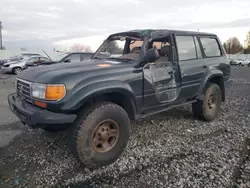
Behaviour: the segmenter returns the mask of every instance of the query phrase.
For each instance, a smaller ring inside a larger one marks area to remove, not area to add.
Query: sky
[[[250,0],[211,0],[207,1],[201,0],[152,0],[79,0],[0,0],[0,19],[3,25],[3,42],[7,49],[13,50],[23,48],[30,50],[36,50],[43,49],[47,51],[52,51],[53,49],[62,50],[67,49],[74,44],[77,43],[88,45],[95,51],[107,36],[112,33],[134,29],[158,29],[156,28],[167,29],[196,30],[207,32],[211,32],[217,34],[222,42],[233,36],[238,37],[243,45],[246,37],[246,33],[250,30]]]

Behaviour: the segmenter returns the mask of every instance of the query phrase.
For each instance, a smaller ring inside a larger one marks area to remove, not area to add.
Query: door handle
[[[202,68],[208,68],[208,66],[207,65],[203,65]]]

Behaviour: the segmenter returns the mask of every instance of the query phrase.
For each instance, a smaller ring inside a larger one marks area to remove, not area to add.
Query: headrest
[[[164,46],[159,50],[160,56],[169,56],[170,48],[170,46]]]
[[[141,49],[141,47],[135,47],[130,51],[133,53],[140,53]]]

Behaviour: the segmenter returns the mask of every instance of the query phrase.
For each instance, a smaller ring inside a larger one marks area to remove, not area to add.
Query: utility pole
[[[2,22],[0,20],[0,50],[4,49],[3,48],[2,41]]]

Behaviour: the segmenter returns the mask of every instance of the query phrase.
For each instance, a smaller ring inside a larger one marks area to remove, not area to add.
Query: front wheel
[[[79,114],[74,126],[73,127],[72,135],[70,138],[70,142],[69,144],[73,152],[80,161],[86,166],[90,168],[94,168],[110,164],[117,160],[124,150],[127,144],[129,138],[130,132],[130,120],[125,110],[121,107],[113,103],[103,102],[103,103],[93,106],[89,109],[83,110]]]
[[[22,70],[22,68],[20,67],[15,67],[14,69],[13,67],[12,73],[16,75],[20,73]]]
[[[222,98],[221,90],[219,86],[217,84],[211,83],[206,87],[206,89],[204,95],[204,100],[202,101],[200,100],[192,104],[192,109],[195,117],[199,119],[207,121],[211,121],[215,119],[217,116],[220,110]]]

